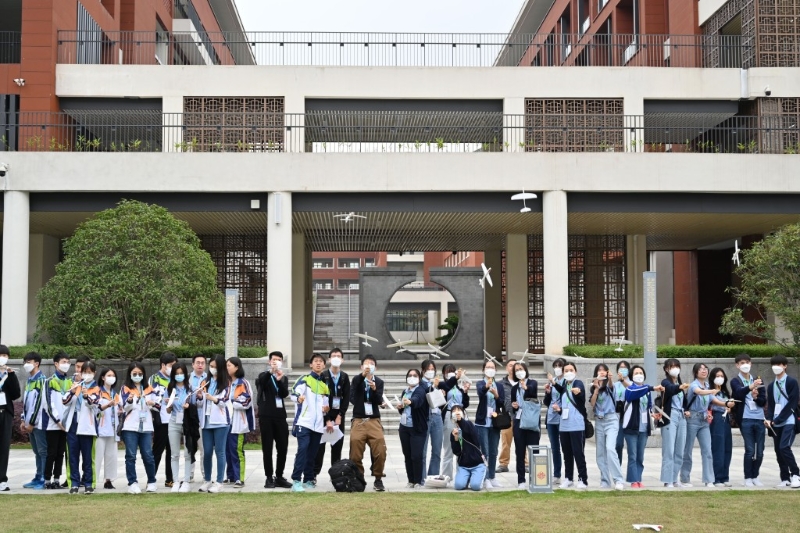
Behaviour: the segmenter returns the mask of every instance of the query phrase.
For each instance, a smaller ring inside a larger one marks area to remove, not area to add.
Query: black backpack
[[[332,465],[328,472],[336,492],[364,492],[366,485],[366,481],[355,463],[347,459],[343,459]]]

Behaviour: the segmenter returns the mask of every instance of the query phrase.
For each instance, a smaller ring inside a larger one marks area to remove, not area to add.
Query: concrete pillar
[[[301,95],[290,95],[285,96],[284,102],[285,118],[284,136],[285,135],[284,151],[289,152],[312,152],[314,147],[306,146],[305,139],[305,98]]]
[[[162,100],[163,126],[162,129],[162,152],[178,152],[187,151],[189,148],[182,145],[183,139],[183,96],[164,96]],[[187,143],[191,141],[191,139],[187,139]]]
[[[291,315],[292,353],[295,367],[299,367],[309,360],[313,349],[311,344],[307,342],[307,332],[308,310],[311,302],[310,287],[310,278],[308,274],[308,257],[304,234],[293,234],[292,239],[291,272]]]
[[[512,97],[503,99],[503,108],[504,118],[503,129],[504,127],[503,137],[504,151],[509,152],[525,152],[525,97]],[[492,353],[491,350],[486,350]]]
[[[625,144],[624,151],[635,152],[644,152],[644,121],[643,117],[644,113],[644,100],[642,95],[629,95],[624,98],[623,105],[623,112],[625,116],[624,133],[624,140]]]
[[[28,192],[16,191],[5,191],[4,202],[2,292],[2,318],[0,322],[0,343],[10,346],[25,345],[27,341],[29,264],[30,222],[30,200]]]
[[[651,252],[650,269],[657,272],[657,336],[659,345],[675,345],[674,302],[673,275],[673,252],[658,251],[660,252]]]
[[[503,344],[502,333],[502,299],[501,288],[502,254],[500,250],[484,251],[484,261],[487,267],[492,269],[491,273],[495,286],[492,288],[487,288],[485,294],[484,318],[485,324],[485,349],[499,359]]]
[[[569,295],[568,272],[569,267],[568,244],[568,226],[567,193],[563,191],[544,191],[543,196],[543,259],[544,281],[544,318],[545,354],[562,355],[563,347],[569,344]]]
[[[628,324],[627,339],[637,344],[642,344],[643,340],[643,274],[647,269],[647,256],[646,235],[627,235],[626,240],[626,272],[627,294],[627,312]]]
[[[294,317],[293,308],[295,301],[292,296],[294,286],[292,278],[293,273],[292,194],[287,192],[269,193],[267,232],[268,273],[267,278],[267,339],[268,351],[278,350],[284,352],[284,365],[291,368],[295,359],[297,366],[303,365],[303,352],[294,354],[292,323]]]
[[[55,274],[55,268],[59,258],[59,239],[52,236],[40,234],[32,234],[30,238],[28,275],[29,273],[28,294],[28,315],[27,338],[31,341],[36,331],[37,321],[37,295],[39,291]]]
[[[506,314],[507,336],[506,353],[510,354],[516,351],[523,352],[529,347],[528,292],[528,286],[527,235],[521,234],[506,235]],[[494,276],[496,287],[499,283],[499,276]]]

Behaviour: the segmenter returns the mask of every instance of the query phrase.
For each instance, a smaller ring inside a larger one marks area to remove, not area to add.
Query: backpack
[[[354,462],[347,459],[343,459],[332,465],[328,472],[336,492],[364,492],[366,485],[366,481],[358,468]]]

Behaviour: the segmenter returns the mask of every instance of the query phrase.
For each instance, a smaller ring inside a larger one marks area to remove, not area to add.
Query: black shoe
[[[282,488],[291,489],[292,487],[292,483],[291,483],[284,478],[282,477],[276,477],[274,482],[275,486],[275,487]]]
[[[384,485],[381,479],[379,478],[374,480],[374,490],[378,492],[383,492],[386,490]]]
[[[46,490],[50,490],[54,489],[53,482],[48,481],[48,482],[45,483],[45,488]]]
[[[65,482],[59,485],[58,484],[58,482],[54,482],[57,486],[56,488],[66,489],[69,485],[67,481],[65,481]]]
[[[499,473],[505,473],[509,472],[509,468],[506,466],[499,466],[496,471]]]
[[[104,489],[107,489],[114,490],[115,488],[110,480],[106,480],[104,484]]]
[[[172,488],[174,484],[174,482],[172,481],[166,481],[165,483],[165,487],[168,488]]]
[[[89,495],[94,493],[94,487],[93,489],[90,485],[89,487],[85,487],[84,494]]]
[[[272,476],[268,476],[266,479],[264,487],[266,489],[271,489],[275,488],[276,484],[274,479]]]
[[[79,490],[79,488],[77,487],[73,487],[69,489],[69,494],[78,494]]]

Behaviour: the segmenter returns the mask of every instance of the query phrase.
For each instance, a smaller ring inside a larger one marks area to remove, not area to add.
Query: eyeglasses
[[[131,377],[143,377],[143,374],[139,373],[133,373],[132,372]]]

